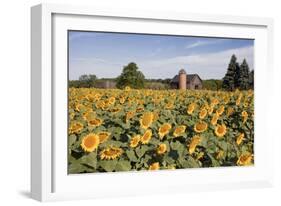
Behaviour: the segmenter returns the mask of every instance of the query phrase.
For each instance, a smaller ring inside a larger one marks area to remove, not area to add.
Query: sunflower
[[[227,117],[231,116],[234,112],[234,109],[232,107],[228,107],[227,112]]]
[[[238,99],[236,101],[236,106],[239,106],[241,101],[241,98],[239,96]]]
[[[242,115],[243,123],[245,123],[247,121],[248,117],[248,113],[245,111],[244,111],[240,114]]]
[[[85,106],[82,104],[79,103],[75,105],[75,110],[79,112],[80,112],[80,111],[85,109]]]
[[[240,133],[236,140],[237,145],[240,145],[242,142],[244,138],[244,133]]]
[[[246,111],[242,111],[241,116],[242,114],[242,117],[248,116],[248,113]]]
[[[70,120],[73,120],[75,116],[75,112],[70,112],[69,114]]]
[[[225,104],[228,104],[230,100],[229,96],[225,96],[223,99]]]
[[[92,111],[87,111],[89,112],[85,112],[83,115],[83,119],[87,121],[91,120],[92,119],[96,116],[96,113]]]
[[[175,170],[176,169],[175,165],[170,165],[166,167],[166,169]]]
[[[216,136],[219,137],[223,137],[226,133],[227,128],[226,128],[225,124],[220,125],[216,126],[215,131]]]
[[[196,105],[195,103],[191,103],[191,105],[190,103],[187,109],[187,112],[190,116],[192,114],[195,109]]]
[[[147,129],[143,135],[140,140],[142,144],[147,144],[150,140],[152,136],[152,131],[149,129],[148,131]]]
[[[140,135],[135,135],[130,141],[130,147],[131,147],[133,148],[137,146],[140,141],[141,137]]]
[[[246,108],[250,105],[249,104],[248,102],[244,102],[243,106]]]
[[[140,122],[141,128],[146,129],[152,124],[153,120],[153,116],[154,116],[152,112],[146,112],[142,115],[142,119],[141,117]]]
[[[173,108],[174,106],[175,105],[171,102],[169,102],[165,105],[165,109],[169,109],[168,110]]]
[[[194,131],[198,133],[204,132],[208,127],[208,124],[202,121],[199,122],[194,125]]]
[[[214,127],[216,125],[219,118],[218,114],[214,114],[211,121],[211,123]]]
[[[112,108],[108,111],[110,112],[114,114],[115,114],[121,111],[121,108],[119,107],[114,107],[116,108]]]
[[[175,128],[177,129],[175,129],[173,134],[175,138],[176,137],[177,137],[184,133],[186,129],[186,126],[182,125],[179,126]]]
[[[103,121],[102,120],[98,118],[95,118],[88,121],[88,123],[89,126],[96,126],[94,127],[99,126],[101,125]]]
[[[103,142],[107,141],[111,133],[107,132],[99,132],[98,134],[100,142],[100,143],[104,143]]]
[[[154,163],[149,166],[149,170],[159,170],[160,166],[159,162],[156,162]]]
[[[215,98],[211,101],[211,104],[215,106],[216,105],[219,103],[219,100]]]
[[[200,119],[204,119],[205,118],[207,114],[207,110],[204,108],[200,111],[199,116]]]
[[[212,104],[208,109],[208,114],[211,115],[213,113],[214,107]]]
[[[223,150],[219,150],[219,152],[217,152],[216,157],[216,159],[220,159],[223,158],[224,154],[224,151]]]
[[[159,128],[158,133],[160,137],[161,140],[166,134],[168,134],[171,128],[171,124],[167,123],[165,123]]]
[[[93,152],[98,146],[100,142],[99,137],[98,135],[91,133],[89,133],[89,134],[83,137],[81,144],[82,149],[87,152]]]
[[[167,150],[167,145],[164,143],[163,143],[159,145],[157,149],[157,154],[164,154]]]
[[[87,94],[85,98],[89,101],[92,102],[95,100],[95,96],[92,94]]]
[[[153,121],[157,121],[159,117],[159,111],[154,111],[153,114]]]
[[[126,100],[126,98],[124,97],[120,97],[119,100],[120,104],[124,104]]]
[[[253,155],[251,153],[247,152],[241,155],[240,156],[237,161],[237,165],[242,166],[247,166],[252,164]]]
[[[96,106],[97,109],[104,109],[106,105],[104,101],[100,101],[96,102],[95,106]]]
[[[200,136],[196,135],[192,138],[190,145],[189,146],[189,154],[192,154],[195,150],[197,146],[200,142],[201,140]]]
[[[126,123],[127,122],[132,118],[134,117],[135,113],[134,111],[128,111],[126,114],[125,121],[126,119]]]
[[[130,86],[127,86],[123,89],[128,92],[129,91],[131,90]]]
[[[104,159],[107,160],[111,160],[115,159],[120,156],[122,155],[123,151],[123,149],[118,147],[110,146],[108,148],[104,149],[100,152],[100,157],[103,161]]]
[[[116,97],[110,97],[108,100],[111,105],[114,105],[116,99],[114,98]]]
[[[82,123],[78,122],[75,122],[71,123],[71,124],[69,128],[69,133],[71,134],[76,133],[76,134],[80,133],[83,128],[84,127]]]
[[[225,109],[225,108],[222,104],[217,110],[216,112],[219,116],[222,115]]]

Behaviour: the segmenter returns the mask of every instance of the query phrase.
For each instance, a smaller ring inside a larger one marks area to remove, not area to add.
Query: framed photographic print
[[[180,192],[249,187],[264,187],[272,185],[272,149],[273,133],[268,125],[266,109],[271,107],[270,94],[272,71],[272,19],[262,18],[222,16],[176,13],[158,13],[143,11],[132,11],[46,4],[36,6],[31,9],[32,71],[32,111],[31,192],[33,198],[42,201],[172,192]]]

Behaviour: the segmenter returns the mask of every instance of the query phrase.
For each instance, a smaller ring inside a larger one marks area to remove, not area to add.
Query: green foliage
[[[130,161],[120,160],[122,161],[118,161],[117,165],[116,163],[115,171],[130,171],[131,169],[131,165]]]
[[[79,80],[70,80],[69,83],[69,87],[82,88],[89,88],[94,87],[95,83],[97,79],[96,75],[90,74],[89,75],[85,74],[79,77]]]
[[[99,166],[105,170],[106,172],[110,172],[114,171],[115,168],[118,162],[116,161],[118,160],[100,160],[99,162]]]
[[[253,71],[249,73],[249,67],[245,58],[240,66],[238,62],[237,64],[237,59],[235,55],[232,55],[227,71],[223,79],[222,88],[229,91],[234,91],[232,90],[239,88],[237,89],[244,90],[253,89],[254,79]]]
[[[252,70],[249,74],[249,89],[254,89],[254,70]]]
[[[254,121],[253,116],[254,112],[253,101],[254,100],[253,91],[237,91],[233,92],[215,91],[198,91],[188,90],[184,91],[166,90],[157,91],[145,90],[136,90],[132,89],[128,91],[121,90],[101,89],[92,88],[90,89],[78,89],[72,88],[70,91],[70,113],[76,113],[70,121],[75,122],[79,121],[84,127],[81,131],[69,134],[68,137],[68,172],[72,174],[102,172],[135,171],[150,169],[153,163],[159,163],[159,169],[211,167],[240,165],[237,162],[241,154],[254,153],[253,149],[254,137]],[[143,113],[148,111],[157,113],[158,117],[148,126],[152,133],[151,138],[148,143],[138,142],[136,146],[132,147],[131,142],[132,138],[138,135],[142,136],[146,129],[140,128],[140,121],[143,117]],[[81,147],[81,143],[86,134],[90,133],[99,134],[102,130],[111,134],[107,140],[99,144],[97,148],[91,152],[87,152]],[[88,120],[84,118],[85,109],[79,111],[75,110],[77,104],[85,103],[85,101],[91,104],[86,104],[89,108],[93,108],[98,118],[103,120],[102,125],[92,128],[88,127]],[[96,103],[85,99],[80,99],[81,95],[86,96],[93,93],[102,94],[101,98],[96,102],[103,101],[107,101],[114,95],[116,99],[115,102],[104,108],[100,108],[96,107]],[[220,116],[217,124],[225,124],[227,133],[222,137],[218,137],[215,132],[216,126],[211,124],[212,118],[221,106],[225,106],[225,110]],[[218,99],[218,105],[214,105],[213,111],[201,121],[199,115],[203,106],[210,105],[214,99]],[[101,155],[102,151],[112,147],[118,148],[122,151],[119,155],[109,158],[105,158]],[[194,125],[200,121],[208,122],[208,127],[206,131],[198,133],[194,130]],[[169,123],[172,127],[168,133],[161,139],[159,135],[159,129],[165,123]],[[200,141],[195,147],[194,151],[190,153],[190,149],[194,135],[200,135]],[[173,133],[180,124],[186,126],[186,130],[177,137]],[[197,106],[191,115],[187,113],[187,106],[195,102]],[[136,112],[140,105],[139,101],[129,101],[129,98],[137,100],[142,99],[143,103],[144,111]],[[125,117],[128,111],[135,111],[133,117],[126,121]],[[245,137],[241,143],[237,144],[237,138],[240,133],[244,133]],[[161,144],[166,144],[166,149],[162,154],[158,153],[158,149]],[[171,99],[174,103],[174,107],[171,109],[164,108]],[[156,104],[153,104],[152,100],[159,96],[163,96],[162,100]],[[246,111],[248,115],[247,121],[243,123],[242,111]],[[237,100],[240,96],[243,97],[243,103],[236,105]],[[116,113],[111,112],[112,107],[122,109]],[[121,104],[118,99],[125,96],[127,100]],[[233,112],[229,117],[227,113],[229,108],[233,108]],[[219,156],[217,155],[222,151],[224,152]]]
[[[245,59],[244,59],[241,65],[240,64],[240,69],[238,81],[238,85],[240,90],[245,90],[249,89],[249,67]]]
[[[207,90],[210,90],[217,91],[222,89],[222,80],[210,79],[208,80],[203,80],[203,88]]]
[[[146,81],[145,84],[145,88],[148,89],[157,89],[161,90],[166,89],[170,89],[170,85],[167,83],[158,82],[154,81],[156,82],[150,81]]]
[[[235,84],[237,79],[236,76],[238,67],[237,66],[237,59],[235,55],[233,54],[231,58],[230,62],[228,66],[227,72],[224,78],[223,79],[223,83],[222,87],[227,90],[232,91],[234,90],[236,85]]]
[[[128,86],[132,88],[139,89],[144,88],[144,84],[145,78],[142,72],[137,70],[139,69],[138,68],[136,64],[132,62],[130,63],[124,67],[122,72],[120,76],[118,76],[116,80],[117,84],[116,83],[117,88],[123,89],[124,87]]]

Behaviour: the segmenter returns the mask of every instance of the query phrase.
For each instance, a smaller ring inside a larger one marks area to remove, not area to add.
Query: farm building
[[[109,89],[116,88],[116,82],[111,80],[99,80],[95,83],[95,87],[98,88]]]
[[[174,76],[170,83],[171,87],[171,88],[176,89],[202,89],[203,87],[203,83],[201,79],[198,74],[186,74],[185,70],[183,69],[182,68],[179,72],[179,74]]]

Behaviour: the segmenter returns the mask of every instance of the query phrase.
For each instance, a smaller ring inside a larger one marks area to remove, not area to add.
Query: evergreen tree
[[[240,69],[239,74],[237,87],[241,90],[245,90],[249,89],[249,67],[246,60],[244,59],[240,67]]]
[[[240,78],[241,74],[240,76],[241,69],[239,64],[237,61],[236,66],[234,77],[234,88],[239,88],[240,82]]]
[[[227,72],[224,77],[223,80],[222,88],[226,90],[233,91],[235,89],[237,81],[237,74],[236,72],[239,67],[237,67],[237,59],[235,55],[233,54],[231,58],[230,62],[228,66]]]
[[[249,74],[249,89],[254,89],[254,70],[252,70]]]
[[[116,83],[117,88],[121,88],[122,89],[127,86],[129,86],[132,88],[141,89],[139,88],[144,88],[145,77],[141,71],[138,71],[138,67],[137,66],[133,61],[126,66],[124,67],[122,72],[120,76],[117,77],[117,85]]]

